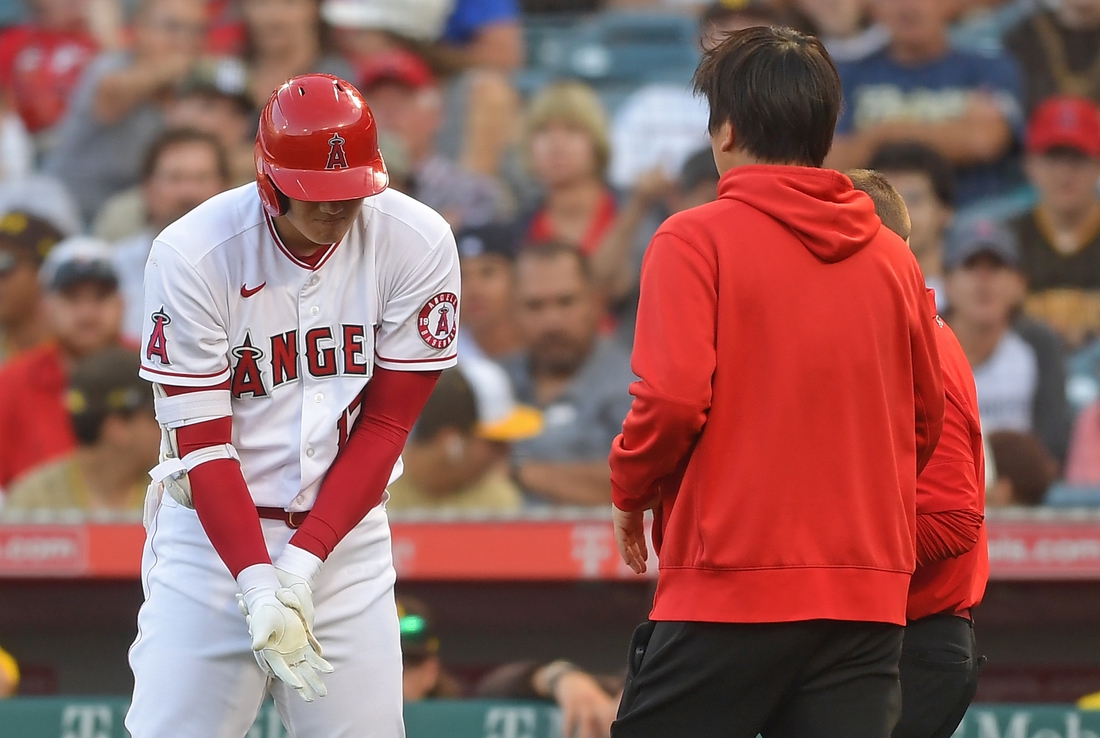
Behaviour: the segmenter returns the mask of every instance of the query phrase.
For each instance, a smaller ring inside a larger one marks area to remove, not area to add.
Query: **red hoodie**
[[[881,225],[871,200],[839,172],[811,168],[748,166],[733,169],[720,179],[718,201],[672,216],[655,235],[644,260],[633,360],[635,401],[610,456],[614,505],[635,511],[658,499],[653,539],[660,558],[660,573],[652,618],[659,621],[778,622],[824,619],[905,623],[907,591],[915,562],[915,478],[935,447],[943,422],[944,392],[922,275],[906,243]]]
[[[913,620],[944,612],[953,613],[967,610],[981,602],[988,579],[989,569],[984,513],[985,469],[976,388],[969,362],[953,331],[936,316],[936,338],[941,364],[946,400],[943,430],[933,455],[918,478],[916,487],[918,564],[910,585],[907,618]],[[931,315],[936,315],[934,294],[929,290],[928,299]]]

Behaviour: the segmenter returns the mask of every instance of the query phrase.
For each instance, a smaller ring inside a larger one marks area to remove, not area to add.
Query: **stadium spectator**
[[[157,463],[160,441],[160,427],[155,418],[151,385],[138,377],[140,359],[136,351],[119,347],[109,347],[87,357],[74,367],[66,396],[66,404],[78,445],[72,453],[36,468],[12,485],[4,513],[38,510],[81,510],[87,512],[141,512],[148,484],[148,471]]]
[[[1041,0],[960,0],[957,4],[958,12],[952,23],[951,34],[952,45],[958,48],[983,53],[996,53],[1004,50],[1004,36],[1039,8]]]
[[[241,0],[240,6],[247,30],[243,56],[248,65],[253,105],[259,110],[266,104],[273,91],[291,77],[310,72],[328,73],[349,81],[354,79],[354,72],[343,58],[331,54],[323,38],[323,28],[319,12],[319,0]]]
[[[1043,100],[1056,95],[1073,95],[1089,98],[1100,104],[1100,0],[1062,0],[1056,3],[1043,3],[1038,12],[1027,18],[1005,36],[1005,46],[1019,62],[1023,72],[1026,109],[1032,112]]]
[[[227,157],[230,175],[227,186],[240,185],[255,180],[255,121],[247,88],[247,71],[242,62],[234,58],[226,57],[219,59],[204,59],[197,62],[165,111],[164,130],[192,129],[215,137],[220,143]],[[144,230],[161,230],[151,224],[145,201],[144,176],[149,154],[157,145],[155,140],[143,159],[142,183],[114,195],[101,208],[93,227],[94,236],[113,244],[134,236]]]
[[[948,36],[948,22],[953,6],[952,0],[872,0],[875,17],[891,34],[889,47],[856,61],[839,65],[846,103],[837,128],[837,136],[828,163],[841,169],[866,166],[880,146],[890,142],[916,141],[937,150],[958,168],[957,197],[960,206],[1007,191],[1013,183],[1008,155],[1022,123],[1019,71],[1013,61],[1005,55],[976,54],[951,48]]]
[[[1028,282],[1027,312],[1054,327],[1072,348],[1100,335],[1100,196],[1096,193],[1100,178],[1100,107],[1084,98],[1058,97],[1044,102],[1035,112],[1028,128],[1025,166],[1028,177],[1040,195],[1037,208],[1016,218],[1010,224],[1020,242],[1023,270]]]
[[[225,152],[217,138],[210,134],[191,129],[169,129],[160,135],[150,148],[143,163],[141,193],[148,226],[114,246],[114,262],[125,307],[122,324],[122,335],[136,343],[140,343],[142,328],[149,318],[144,313],[144,271],[153,240],[167,226],[203,202],[226,189],[229,182],[229,169]]]
[[[399,138],[410,158],[409,195],[428,205],[444,216],[456,231],[464,225],[477,226],[503,218],[509,210],[504,194],[495,180],[490,177],[469,172],[437,150],[436,142],[443,120],[443,92],[425,61],[410,51],[395,50],[374,56],[362,69],[360,88],[368,99],[379,128]]]
[[[562,735],[571,738],[600,738],[607,736],[616,711],[623,684],[622,676],[593,676],[565,659],[550,662],[524,661],[504,664],[482,677],[473,689],[473,696],[482,699],[511,700],[553,700],[562,711]],[[464,692],[457,679],[447,672],[439,657],[441,641],[435,631],[430,613],[426,605],[418,600],[400,595],[397,600],[404,666],[403,694],[406,703],[439,698],[455,698]]]
[[[0,213],[20,211],[47,221],[67,237],[81,232],[83,228],[79,207],[65,186],[55,178],[38,173],[12,180],[0,180]]]
[[[20,673],[18,664],[14,658],[6,651],[0,647],[0,699],[13,696],[17,691],[20,679]]]
[[[434,629],[428,608],[420,601],[407,597],[399,597],[397,601],[403,669],[403,699],[405,703],[417,702],[427,699],[444,698],[456,698],[462,696],[461,684],[443,668],[440,658],[440,640]]]
[[[1081,411],[1075,422],[1064,471],[1065,481],[1071,485],[1092,486],[1100,486],[1100,402],[1094,402]]]
[[[866,0],[794,0],[793,5],[799,15],[805,19],[804,25],[821,39],[834,62],[840,63],[858,60],[883,49],[889,43],[889,33],[880,25],[871,23]]]
[[[385,0],[327,0],[321,9],[325,18],[335,29],[336,42],[344,54],[358,64],[368,63],[373,56],[407,48],[421,55],[445,81],[448,125],[440,131],[441,149],[471,172],[493,176],[498,173],[504,151],[514,142],[515,130],[514,120],[519,110],[519,97],[509,78],[524,60],[524,44],[518,4],[512,0],[419,0],[396,3]]]
[[[943,281],[943,258],[946,233],[952,221],[955,190],[954,174],[950,163],[934,150],[921,144],[911,143],[898,143],[883,145],[871,160],[868,168],[882,173],[903,198],[911,220],[910,246],[918,261],[928,287],[935,290],[938,309],[942,312],[947,308],[947,297]]]
[[[464,358],[458,367],[444,371],[411,433],[403,454],[405,469],[404,475],[389,486],[389,510],[427,509],[515,511],[523,504],[521,492],[509,475],[510,443],[537,435],[542,427],[542,418],[536,409],[516,405],[507,375],[500,367],[486,359]]]
[[[1058,464],[1045,447],[1042,441],[1032,434],[1013,431],[997,431],[988,434],[989,444],[995,459],[997,474],[996,482],[987,494],[986,503],[988,507],[1021,506],[1035,507],[1042,504],[1048,489],[1058,477]]]
[[[710,145],[706,134],[708,113],[704,100],[693,94],[685,78],[684,84],[650,83],[631,93],[616,112],[611,127],[612,156],[609,171],[609,180],[615,187],[625,190],[635,187],[641,177],[658,167],[668,179],[675,177],[688,157],[701,147]],[[766,0],[751,0],[744,2],[713,2],[702,10],[699,17],[699,45],[704,50],[712,47],[725,33],[753,26],[785,25],[785,16]]]
[[[90,0],[36,0],[27,3],[31,16],[29,22],[9,27],[0,34],[0,83],[6,103],[18,113],[29,133],[36,135],[47,131],[59,121],[65,111],[72,93],[85,67],[96,54],[99,44],[89,31],[88,16]]]
[[[1060,388],[1042,388],[1038,352],[1013,325],[1013,314],[1024,287],[1019,246],[1010,230],[988,221],[980,220],[960,227],[954,235],[945,260],[949,308],[945,316],[958,337],[974,372],[983,430],[990,433],[1001,430],[1037,433],[1052,454],[1064,455],[1061,406],[1047,406],[1039,399],[1059,392],[1064,399],[1064,379]]]
[[[477,228],[466,228],[455,233],[460,262],[462,283],[461,324],[459,351],[461,357],[484,356],[495,361],[501,361],[522,351],[522,338],[515,311],[515,262],[517,247],[514,228],[501,224],[491,224]]]
[[[134,42],[130,51],[104,52],[88,66],[71,98],[69,109],[57,128],[57,141],[44,165],[45,172],[65,183],[79,204],[84,222],[92,222],[99,209],[111,195],[138,183],[142,155],[162,128],[164,104],[187,73],[200,51],[206,26],[203,5],[197,0],[144,0],[138,9],[134,24]]]
[[[610,274],[616,280],[604,285],[613,313],[620,317],[615,338],[629,348],[633,342],[641,263],[650,240],[666,216],[713,201],[716,197],[719,178],[712,151],[708,147],[694,153],[684,162],[676,182],[669,182],[661,170],[655,169],[645,176],[630,195],[593,260],[610,266],[600,269],[594,264],[593,272]],[[610,268],[625,261],[630,264],[630,270]]]
[[[530,243],[555,241],[572,245],[588,258],[595,253],[615,220],[617,208],[616,198],[605,179],[610,153],[606,114],[602,104],[592,89],[583,83],[566,81],[549,85],[534,97],[528,108],[522,147],[531,175],[544,192],[544,198],[530,218],[525,240]]]
[[[203,60],[195,65],[166,111],[166,126],[172,128],[192,128],[217,137],[227,155],[230,174],[229,184],[235,187],[255,180],[254,146],[255,142],[255,115],[249,94],[248,70],[239,59],[230,57]]]
[[[46,221],[16,210],[0,218],[0,366],[21,352],[36,348],[50,337],[49,325],[38,279],[38,272],[43,260],[53,246],[63,238],[62,234]]]
[[[475,687],[474,696],[483,699],[530,700],[552,700],[561,710],[561,734],[573,738],[603,738],[609,735],[611,724],[615,718],[623,686],[623,676],[595,676],[566,660],[556,660],[551,662],[525,661],[502,665],[483,677]]]
[[[64,400],[69,373],[79,360],[118,342],[123,301],[117,290],[118,281],[108,248],[101,242],[84,237],[74,237],[57,244],[47,257],[40,272],[50,328],[55,340],[26,352],[0,369],[0,489],[9,489],[15,479],[39,465],[67,454],[76,445]]]
[[[613,341],[596,337],[603,306],[583,256],[567,244],[547,244],[524,250],[517,259],[517,309],[521,331],[526,340],[526,354],[504,362],[519,401],[542,409],[545,425],[540,436],[515,444],[514,461],[519,484],[537,499],[577,505],[605,505],[611,497],[606,457],[630,405],[629,385],[633,379],[628,352]]]

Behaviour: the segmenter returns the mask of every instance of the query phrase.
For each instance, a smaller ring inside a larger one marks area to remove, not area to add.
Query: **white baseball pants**
[[[133,698],[125,723],[133,738],[245,738],[268,692],[292,738],[404,738],[399,628],[393,589],[395,578],[387,517],[382,505],[372,511],[333,551],[316,580],[314,595],[316,618],[314,632],[335,673],[322,676],[329,694],[308,704],[283,682],[268,679],[253,658],[246,622],[236,605],[237,584],[209,542],[194,511],[183,507],[166,495],[150,526],[143,553],[142,576],[145,599],[138,616],[138,635],[128,657],[136,680]],[[273,561],[294,533],[280,521],[260,520]]]

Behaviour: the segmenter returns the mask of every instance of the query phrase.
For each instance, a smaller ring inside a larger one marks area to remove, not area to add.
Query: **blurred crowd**
[[[254,180],[253,145],[258,111],[283,79],[310,71],[333,73],[359,86],[375,114],[392,185],[438,210],[452,224],[461,259],[463,286],[459,367],[445,372],[406,446],[405,476],[390,488],[389,509],[512,513],[551,505],[604,506],[610,501],[607,455],[632,400],[630,359],[640,268],[649,239],[668,215],[718,198],[721,184],[708,146],[708,110],[689,88],[698,53],[732,30],[757,25],[788,25],[821,36],[840,69],[846,103],[827,166],[878,169],[902,193],[912,217],[911,246],[974,370],[987,445],[989,505],[1035,505],[1100,496],[1100,0],[726,0],[704,5],[678,0],[9,0],[0,0],[0,291],[0,502],[6,515],[77,508],[93,515],[138,511],[160,441],[149,388],[137,375],[144,263],[156,233],[205,199]]]

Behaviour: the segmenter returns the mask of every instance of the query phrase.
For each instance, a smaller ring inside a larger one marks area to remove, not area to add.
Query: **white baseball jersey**
[[[448,223],[428,207],[392,189],[364,200],[361,214],[342,241],[328,247],[314,267],[296,257],[283,244],[259,200],[255,183],[215,196],[163,231],[153,244],[145,272],[145,324],[142,334],[142,378],[165,385],[204,387],[231,381],[233,438],[245,480],[256,504],[298,511],[312,508],[321,482],[357,418],[362,394],[376,366],[394,370],[437,370],[455,365],[459,291],[458,253]],[[400,459],[390,481],[401,473]]]

